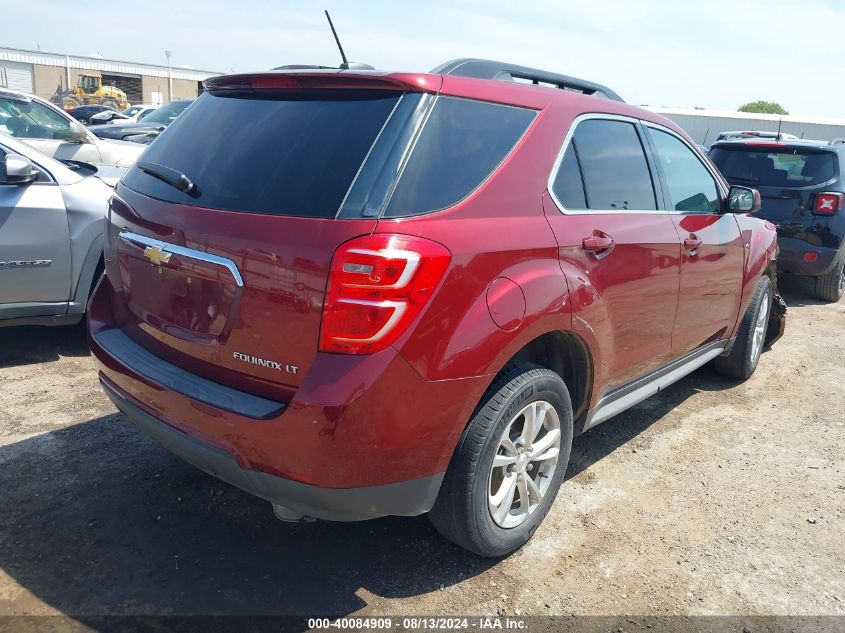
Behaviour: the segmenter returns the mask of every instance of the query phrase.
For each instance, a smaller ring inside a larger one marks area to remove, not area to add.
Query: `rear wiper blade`
[[[140,161],[135,164],[140,170],[150,175],[193,197],[198,197],[199,191],[195,184],[184,174],[174,169],[155,163]]]

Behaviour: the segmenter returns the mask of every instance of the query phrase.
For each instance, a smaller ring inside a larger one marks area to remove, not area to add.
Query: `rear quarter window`
[[[537,114],[534,110],[451,97],[439,97],[402,172],[385,212],[385,217],[402,217],[427,213],[453,206],[468,196],[500,165],[528,128]]]

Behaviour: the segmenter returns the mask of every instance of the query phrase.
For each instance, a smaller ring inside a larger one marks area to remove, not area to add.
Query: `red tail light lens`
[[[833,215],[845,206],[845,195],[837,192],[835,193],[821,193],[816,196],[816,201],[814,209],[814,213],[817,215]]]
[[[351,354],[368,354],[382,350],[394,343],[420,313],[438,286],[450,262],[451,254],[443,245],[423,238],[389,234],[377,234],[353,239],[340,246],[333,256],[322,323],[320,343],[321,351]]]

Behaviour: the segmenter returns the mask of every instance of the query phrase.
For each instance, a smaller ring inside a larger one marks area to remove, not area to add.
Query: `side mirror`
[[[0,173],[0,183],[7,184],[23,185],[31,183],[37,178],[37,173],[30,159],[17,155],[6,154],[2,159],[3,167],[2,173]]]
[[[758,190],[739,186],[732,186],[729,193],[728,202],[728,211],[736,213],[754,213],[760,210],[761,206],[761,196]]]
[[[67,140],[72,143],[88,143],[89,141],[88,133],[84,125],[77,121],[70,122],[70,134]]]

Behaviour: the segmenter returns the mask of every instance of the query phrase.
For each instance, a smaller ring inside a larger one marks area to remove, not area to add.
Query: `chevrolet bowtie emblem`
[[[144,250],[144,256],[148,258],[154,265],[160,265],[163,263],[168,263],[171,257],[171,253],[165,253],[159,246],[155,245],[153,246],[147,246]]]

